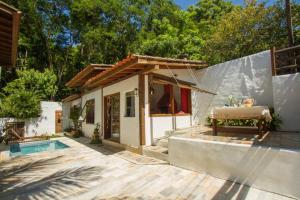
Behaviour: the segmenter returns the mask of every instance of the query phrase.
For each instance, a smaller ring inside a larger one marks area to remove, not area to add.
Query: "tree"
[[[23,119],[37,117],[39,116],[41,110],[40,105],[40,100],[47,100],[55,95],[57,90],[56,85],[56,75],[51,71],[47,69],[42,73],[32,69],[28,70],[18,70],[17,73],[18,78],[7,84],[3,89],[2,97],[0,103],[0,115],[3,117],[11,117]]]
[[[249,5],[244,8],[237,7],[231,12],[223,16],[223,17],[215,28],[214,32],[207,41],[204,49],[207,53],[208,59],[212,64],[226,61],[227,60],[238,58],[261,51],[269,49],[273,46],[279,47],[286,43],[287,38],[282,36],[284,29],[283,22],[284,18],[280,17],[276,11],[276,6],[266,7],[262,4],[258,5]]]

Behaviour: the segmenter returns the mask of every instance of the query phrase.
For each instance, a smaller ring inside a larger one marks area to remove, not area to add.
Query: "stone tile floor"
[[[147,164],[132,162],[132,154],[128,160],[118,156],[118,152],[112,152],[100,147],[90,146],[87,139],[83,138],[77,141],[64,137],[58,139],[71,147],[70,148],[51,152],[43,152],[15,158],[5,162],[0,163],[0,199],[6,200],[17,199],[23,200],[28,199],[32,200],[61,199],[76,199],[81,200],[91,199],[95,200],[100,199],[151,199],[155,200],[162,199],[211,199],[215,200],[222,199],[249,199],[253,200],[258,199],[289,199],[289,198],[231,182],[218,179],[208,175],[187,170],[164,164],[150,163],[153,161],[146,162],[147,158],[143,157],[142,160],[137,154],[137,160],[141,160]]]

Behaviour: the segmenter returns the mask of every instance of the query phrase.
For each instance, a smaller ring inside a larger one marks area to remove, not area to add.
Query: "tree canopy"
[[[3,89],[3,93],[1,93],[2,98],[0,100],[0,116],[5,117],[12,117],[22,119],[38,117],[41,111],[40,102],[42,100],[47,100],[53,98],[57,91],[56,82],[56,75],[51,70],[47,69],[43,72],[40,72],[33,69],[28,70],[17,70],[17,78],[7,84]]]
[[[280,0],[272,5],[252,2],[243,6],[238,6],[224,0],[200,0],[194,5],[184,11],[171,0],[63,0],[59,1],[41,0],[28,0],[24,1],[10,0],[3,0],[7,3],[23,11],[20,34],[18,54],[18,62],[17,69],[30,69],[27,73],[35,73],[31,69],[42,71],[49,68],[55,75],[55,82],[51,82],[58,91],[42,98],[58,100],[72,92],[63,85],[69,80],[87,64],[92,63],[104,63],[111,64],[121,59],[130,53],[134,53],[179,58],[202,59],[208,61],[210,65],[268,49],[274,46],[280,48],[288,45],[284,8],[284,1]],[[295,33],[296,44],[300,43],[300,7],[299,2],[292,2],[293,29]],[[2,92],[7,92],[3,89],[8,84],[7,88],[14,88],[10,82],[17,78],[19,74],[14,72],[3,72],[0,83]],[[34,88],[39,91],[46,88]]]

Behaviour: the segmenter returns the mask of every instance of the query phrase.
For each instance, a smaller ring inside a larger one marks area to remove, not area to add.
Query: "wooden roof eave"
[[[134,55],[128,55],[128,57],[117,63],[115,65],[111,70],[108,70],[87,81],[83,87],[88,89],[103,86],[107,84],[111,84],[111,82],[115,82],[119,79],[123,79],[125,76],[130,77],[134,74],[141,73],[149,73],[149,71],[155,71],[156,68],[163,69],[181,69],[196,68],[207,67],[207,63],[203,61],[195,61],[179,59],[164,58],[158,57],[148,56]]]
[[[81,71],[74,76],[70,81],[65,84],[68,87],[73,88],[78,87],[84,85],[87,80],[84,80],[93,73],[97,73],[97,70],[100,74],[102,70],[103,71],[104,71],[110,68],[113,65],[103,64],[90,64]]]
[[[0,61],[0,65],[7,67],[13,67],[16,65],[17,51],[19,32],[20,20],[21,16],[21,12],[18,10],[0,1],[0,9],[1,15],[0,19],[1,23],[0,31],[1,35],[1,46],[5,46],[5,47],[9,48],[9,50],[5,50],[1,49],[0,52],[1,56]],[[9,55],[4,55],[7,51]]]
[[[174,78],[159,74],[152,73],[152,79],[151,77],[152,82],[156,83],[165,84],[170,84],[174,86],[179,86],[177,87],[185,88],[197,91],[202,93],[213,94],[211,95],[216,95],[218,94],[200,88],[194,83],[189,82],[178,79],[175,80]]]
[[[62,100],[63,103],[65,103],[73,101],[82,97],[81,96],[80,94],[73,94],[63,99]]]

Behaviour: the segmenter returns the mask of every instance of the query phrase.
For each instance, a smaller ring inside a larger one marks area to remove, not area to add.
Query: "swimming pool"
[[[13,156],[21,155],[25,155],[33,153],[41,152],[46,151],[51,151],[61,149],[68,148],[69,146],[57,140],[54,140],[50,141],[45,141],[31,142],[25,143],[11,144],[10,147],[10,155]]]

